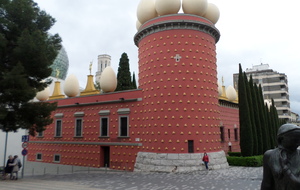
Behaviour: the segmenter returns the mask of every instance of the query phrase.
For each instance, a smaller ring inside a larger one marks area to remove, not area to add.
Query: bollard
[[[105,173],[107,173],[107,164],[105,164]]]
[[[46,173],[46,167],[44,167],[44,176]]]

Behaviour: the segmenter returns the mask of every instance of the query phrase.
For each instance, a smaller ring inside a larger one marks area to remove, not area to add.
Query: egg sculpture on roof
[[[184,13],[187,14],[192,14],[200,16],[203,16],[205,14],[208,5],[207,0],[183,0],[182,3],[182,8]]]
[[[214,24],[216,24],[219,19],[220,15],[220,12],[218,8],[215,4],[209,3],[208,4],[207,9],[204,15],[203,16],[209,20]]]
[[[116,75],[111,66],[107,66],[103,71],[101,75],[100,82],[100,86],[103,92],[108,93],[106,92],[111,92],[115,91],[115,90],[117,86],[117,79]]]
[[[137,17],[140,23],[143,24],[147,21],[158,16],[158,15],[155,8],[155,0],[141,0],[139,4],[138,3],[137,12]]]
[[[136,28],[138,31],[141,26],[142,25],[139,21],[138,19],[136,22]]]
[[[155,3],[155,7],[157,12],[159,16],[170,14],[177,14],[180,9],[181,5],[181,1],[179,0],[156,0]]]
[[[36,98],[40,101],[45,101],[49,99],[50,93],[50,89],[51,88],[47,87],[45,89],[41,91],[36,94]]]
[[[222,86],[218,81],[218,96],[220,97],[221,96],[223,92],[222,91]]]
[[[77,78],[74,74],[70,74],[72,75],[69,75],[66,79],[64,83],[64,92],[66,96],[70,97],[74,97],[78,95],[79,93],[79,83]]]
[[[229,85],[226,90],[226,95],[229,101],[233,101],[237,99],[237,95],[236,91],[233,86]]]

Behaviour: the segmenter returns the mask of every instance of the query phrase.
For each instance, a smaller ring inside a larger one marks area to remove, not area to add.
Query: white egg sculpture
[[[233,86],[229,85],[226,90],[226,95],[229,101],[233,101],[237,99],[237,95],[236,91]]]
[[[179,0],[156,0],[155,3],[155,7],[158,14],[158,15],[162,16],[161,15],[173,14],[177,14],[180,9],[181,5],[181,1]]]
[[[77,78],[74,74],[70,74],[72,75],[69,75],[66,79],[64,83],[64,92],[66,96],[70,97],[74,97],[78,95],[79,93],[79,83]]]
[[[222,86],[218,81],[218,96],[221,96],[222,94]]]
[[[138,6],[137,11],[137,17],[140,23],[143,24],[147,21],[158,16],[155,7],[155,0],[141,0]]]
[[[138,19],[136,22],[136,28],[138,31],[141,26],[142,25],[139,21]]]
[[[36,98],[40,101],[45,101],[49,99],[50,93],[50,89],[51,88],[47,87],[45,89],[41,91],[36,94]]]
[[[207,10],[205,14],[204,13],[204,17],[211,21],[214,24],[216,24],[219,19],[220,16],[220,12],[218,8],[215,4],[209,3],[208,2]]]
[[[103,71],[101,75],[100,82],[100,86],[102,91],[105,92],[111,92],[115,91],[115,90],[117,86],[117,78],[115,73],[111,66],[107,66]]]
[[[183,0],[182,3],[182,8],[184,13],[187,14],[192,14],[200,16],[203,16],[205,14],[208,5],[207,0]]]

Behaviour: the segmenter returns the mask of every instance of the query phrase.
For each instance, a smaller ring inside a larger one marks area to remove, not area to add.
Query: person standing
[[[203,157],[202,160],[204,163],[207,171],[209,168],[208,169],[209,158],[206,152],[205,152]]]
[[[6,177],[9,173],[10,175],[10,179],[12,179],[12,174],[13,166],[10,166],[10,164],[13,164],[14,160],[13,161],[13,157],[11,154],[8,158],[4,172],[3,180],[4,179],[6,179]]]
[[[21,164],[21,162],[17,155],[15,155],[14,158],[13,163],[8,165],[13,166],[11,179],[13,179],[17,180],[18,178],[18,174]],[[14,175],[15,173],[15,177]]]

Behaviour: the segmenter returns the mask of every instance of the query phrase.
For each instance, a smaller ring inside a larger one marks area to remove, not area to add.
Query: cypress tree
[[[272,104],[271,108],[274,122],[273,130],[273,134],[275,138],[273,139],[275,139],[274,144],[275,146],[277,143],[276,139],[277,137],[277,132],[280,126],[278,114],[275,104],[274,99],[272,99]]]
[[[253,95],[254,117],[255,121],[254,121],[256,129],[257,141],[258,147],[257,145],[258,150],[257,154],[260,155],[264,154],[263,153],[263,144],[262,135],[261,122],[259,112],[259,101],[257,95],[258,97],[258,88],[255,82],[253,85]]]
[[[118,81],[116,91],[120,91],[132,89],[131,75],[129,65],[129,61],[128,57],[126,53],[123,53],[121,56],[118,69],[117,80]]]
[[[263,96],[262,89],[261,85],[259,85],[257,95],[259,103],[258,102],[259,109],[259,113],[261,125],[262,136],[263,146],[263,153],[268,150],[270,146],[269,142],[269,138],[267,134],[267,127],[266,116],[264,102]]]
[[[239,108],[240,128],[240,144],[241,152],[242,156],[252,156],[253,154],[253,143],[252,130],[248,104],[247,99],[247,92],[245,84],[245,80],[243,75],[242,70],[241,64],[239,64],[239,73],[238,88]]]
[[[250,80],[248,81],[246,73],[244,71],[244,76],[246,88],[247,94],[247,100],[249,108],[250,124],[252,128],[252,135],[251,135],[253,139],[253,155],[257,155],[258,152],[257,135],[255,126],[254,115],[253,100],[252,102],[253,93],[254,93],[252,89],[253,89],[253,81],[252,76],[250,76]]]
[[[271,128],[271,120],[270,115],[269,108],[267,104],[265,104],[264,109],[265,109],[266,125],[266,129],[268,140],[268,145],[267,149],[269,149],[273,148],[274,144],[273,146],[273,137],[272,133],[273,135]]]
[[[137,85],[134,71],[133,73],[132,86],[133,89],[137,89]]]

